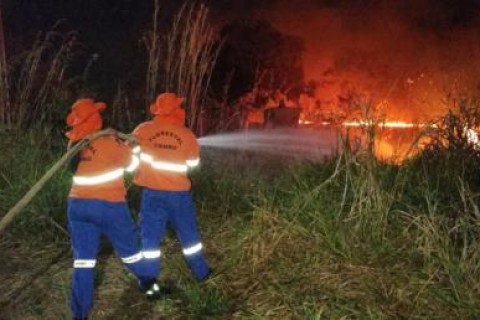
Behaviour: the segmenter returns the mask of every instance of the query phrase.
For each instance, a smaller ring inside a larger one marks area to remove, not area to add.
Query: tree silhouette
[[[214,92],[221,92],[225,85],[225,81],[231,73],[229,88],[229,100],[233,101],[246,92],[251,90],[255,87],[260,87],[267,90],[273,90],[278,89],[284,91],[296,86],[303,81],[303,70],[302,61],[303,43],[301,39],[293,36],[283,34],[269,23],[263,20],[239,20],[227,25],[221,30],[221,38],[224,42],[214,73],[212,85]]]

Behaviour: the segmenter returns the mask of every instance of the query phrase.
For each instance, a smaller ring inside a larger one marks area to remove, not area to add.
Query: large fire
[[[375,121],[378,129],[375,147],[379,157],[385,159],[392,158],[403,159],[418,152],[428,138],[417,139],[418,135],[450,110],[457,110],[459,102],[464,98],[473,99],[480,96],[480,79],[477,72],[480,68],[480,20],[468,15],[463,20],[453,19],[455,13],[449,6],[442,9],[442,15],[432,15],[429,9],[436,1],[421,0],[357,2],[357,7],[349,1],[327,5],[317,1],[305,0],[300,4],[290,1],[277,1],[262,15],[283,33],[299,37],[304,41],[303,66],[306,81],[317,83],[314,89],[301,95],[290,106],[288,102],[285,107],[300,107],[302,111],[299,120],[300,126],[339,126],[357,133],[370,123],[359,102],[375,106],[374,115],[386,121]],[[259,125],[263,120],[263,112],[257,109],[252,111],[251,123]],[[466,131],[469,141],[477,145],[479,141],[476,131]],[[418,143],[419,148],[412,148],[412,142]],[[434,7],[440,11],[442,5]]]
[[[351,133],[365,144],[365,128],[375,124],[375,153],[381,159],[398,162],[418,153],[431,139],[422,133],[440,131],[430,130],[434,123],[441,123],[441,119],[451,111],[458,112],[460,102],[466,99],[480,98],[480,40],[480,7],[475,11],[464,12],[455,1],[414,0],[394,1],[389,0],[361,1],[320,1],[314,0],[292,1],[261,1],[263,11],[255,11],[254,18],[268,21],[283,34],[301,39],[302,46],[302,60],[305,90],[300,93],[295,90],[288,92],[288,79],[280,84],[267,83],[270,91],[274,85],[285,92],[268,94],[259,87],[254,88],[238,101],[239,108],[231,108],[242,119],[241,128],[264,128],[267,122],[266,109],[279,107],[282,101],[282,108],[301,108],[298,122],[299,127],[318,127],[324,130],[333,129]],[[472,143],[480,148],[480,141],[477,135],[478,130],[467,129],[463,135]],[[374,107],[371,113],[361,109]]]
[[[338,1],[326,6],[322,1],[306,0],[300,4],[290,1],[279,1],[265,12],[265,17],[284,33],[300,37],[304,42],[303,63],[306,81],[312,80],[318,84],[313,95],[322,112],[329,111],[333,114],[343,112],[349,120],[362,118],[355,115],[352,119],[351,98],[358,98],[376,103],[386,101],[383,112],[386,119],[414,123],[427,123],[444,114],[464,97],[480,97],[480,81],[477,71],[480,67],[480,20],[469,11],[461,20],[458,9],[453,3],[446,6],[438,1],[422,0],[388,1]],[[301,120],[318,122],[320,120],[307,118]]]
[[[422,130],[428,127],[435,127],[433,125],[422,123],[413,123],[401,121],[386,121],[375,123],[372,121],[345,121],[338,126],[344,128],[343,133],[358,143],[358,150],[368,144],[368,138],[374,139],[374,153],[377,158],[384,161],[398,164],[420,152],[425,144],[429,142],[430,138],[426,135],[422,135]],[[366,131],[370,128],[374,128],[375,132],[374,137],[368,137]],[[307,122],[299,121],[299,126],[314,125],[312,122]],[[333,126],[328,122],[322,122],[316,125],[325,126]],[[473,138],[475,132],[469,132]]]

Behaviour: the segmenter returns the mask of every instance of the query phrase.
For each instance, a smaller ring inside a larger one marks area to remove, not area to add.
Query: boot
[[[139,280],[138,284],[140,291],[144,293],[148,299],[156,299],[160,298],[161,294],[160,287],[157,282],[156,279],[147,279],[149,280],[141,281]]]

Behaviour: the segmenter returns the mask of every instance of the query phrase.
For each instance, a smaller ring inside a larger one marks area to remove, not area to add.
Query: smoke
[[[402,1],[386,0],[317,1],[313,0],[294,1],[290,0],[276,0],[261,11],[261,15],[284,33],[301,37],[305,42],[304,65],[306,79],[318,81],[319,85],[316,95],[323,108],[334,108],[338,103],[338,97],[348,92],[356,92],[375,104],[383,102],[385,114],[391,119],[423,121],[439,115],[463,98],[474,98],[479,94],[480,82],[477,76],[480,66],[479,2],[475,0],[454,1],[450,0],[406,0]]]

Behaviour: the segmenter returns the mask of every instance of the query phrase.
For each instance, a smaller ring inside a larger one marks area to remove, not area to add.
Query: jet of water
[[[272,154],[298,157],[305,158],[322,159],[335,155],[339,150],[339,141],[338,136],[334,129],[328,127],[321,129],[284,129],[250,130],[242,132],[225,133],[206,136],[199,138],[199,143],[203,147],[260,152]]]

